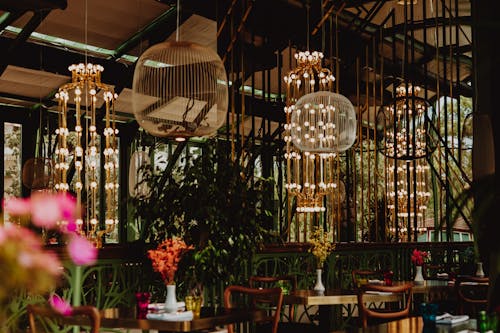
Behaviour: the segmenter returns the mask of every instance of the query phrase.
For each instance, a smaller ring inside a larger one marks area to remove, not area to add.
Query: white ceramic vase
[[[178,308],[177,304],[176,293],[176,285],[174,284],[169,284],[165,287],[167,287],[167,292],[165,304],[165,308],[166,312],[171,313],[172,313],[176,312]]]
[[[422,266],[418,265],[416,266],[415,267],[415,274],[414,283],[417,284],[423,284],[424,282],[424,280],[422,272]]]
[[[313,289],[317,292],[320,293],[324,293],[325,289],[325,288],[322,282],[322,269],[316,269],[316,283]]]
[[[477,262],[477,267],[475,275],[477,277],[484,277],[485,275],[484,271],[483,270],[483,263],[481,262]]]

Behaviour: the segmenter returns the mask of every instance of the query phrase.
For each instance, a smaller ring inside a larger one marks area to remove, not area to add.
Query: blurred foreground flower
[[[19,292],[24,291],[33,294],[44,294],[54,290],[57,280],[62,274],[63,267],[57,256],[45,248],[39,236],[29,229],[7,222],[4,226],[0,225],[0,276],[2,280],[0,284],[0,315],[5,310],[9,300]],[[97,256],[97,251],[93,245],[77,233],[76,227],[77,209],[76,201],[72,196],[65,194],[38,193],[29,198],[10,198],[3,201],[3,208],[10,216],[30,219],[34,226],[47,229],[55,229],[62,233],[67,240],[67,249],[70,257],[76,265],[90,265],[96,262]],[[49,299],[50,304],[58,311],[64,314],[71,311],[69,304],[56,294]]]
[[[72,309],[71,305],[58,295],[57,294],[53,294],[49,299],[49,303],[52,307],[52,308],[58,312],[63,315],[70,315],[72,311]]]
[[[45,250],[39,237],[33,231],[10,224],[4,226],[0,226],[0,274],[2,281],[0,284],[0,306],[5,306],[9,299],[16,291],[26,290],[34,294],[44,293],[54,288],[57,279],[62,271],[62,266],[56,255],[51,252]]]
[[[97,250],[95,246],[82,237],[77,235],[71,235],[68,245],[68,251],[71,258],[74,263],[78,265],[90,265],[94,264],[97,259]]]

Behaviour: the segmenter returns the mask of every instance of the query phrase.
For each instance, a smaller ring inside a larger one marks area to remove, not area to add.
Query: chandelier
[[[382,141],[385,149],[385,154],[388,159],[386,167],[387,177],[387,207],[391,213],[401,232],[407,229],[404,224],[399,222],[407,221],[406,225],[410,225],[410,220],[417,219],[417,232],[425,232],[425,213],[430,196],[427,182],[429,170],[429,165],[425,158],[428,154],[426,123],[425,119],[428,105],[426,100],[418,96],[421,91],[420,87],[409,84],[396,87],[396,98],[391,106],[386,106],[383,112],[383,116],[378,119],[383,121],[378,124],[379,129],[383,129],[384,137]]]
[[[59,126],[56,132],[58,136],[58,147],[56,151],[56,161],[55,165],[56,175],[55,190],[62,192],[72,191],[76,194],[78,206],[86,205],[85,224],[83,218],[76,220],[81,233],[94,240],[99,244],[98,234],[99,216],[99,189],[101,175],[99,171],[101,167],[100,140],[105,140],[103,153],[104,163],[105,214],[104,219],[106,227],[105,232],[112,232],[118,222],[117,211],[117,192],[118,188],[117,177],[118,160],[117,139],[118,130],[115,124],[115,115],[113,105],[117,97],[112,86],[101,83],[101,74],[104,69],[99,65],[81,63],[70,65],[69,70],[72,74],[72,81],[60,87],[56,96],[59,103]],[[74,135],[70,135],[70,131],[68,127],[69,100],[75,105],[75,111],[71,118],[75,118]],[[97,131],[97,109],[104,111],[104,129],[101,137]],[[66,178],[71,161],[74,163],[75,177],[70,189],[70,180]],[[81,123],[84,117],[85,122]]]
[[[285,186],[290,196],[297,196],[297,213],[317,213],[326,211],[323,198],[327,195],[339,192],[335,172],[337,164],[337,153],[345,149],[339,143],[343,141],[342,134],[339,133],[339,127],[333,122],[335,113],[340,112],[339,95],[330,92],[333,88],[334,77],[329,69],[320,67],[324,55],[320,52],[312,52],[307,51],[295,53],[297,67],[284,77],[287,91],[287,101],[285,109],[286,119],[284,140],[286,144],[287,180]]]
[[[393,158],[406,160],[425,157],[428,154],[426,125],[425,118],[427,110],[427,101],[419,96],[420,87],[413,87],[410,83],[407,88],[403,85],[396,88],[396,98],[393,104],[385,107],[383,127],[385,131],[384,142],[387,156]]]
[[[412,218],[416,215],[423,225],[424,214],[427,209],[427,203],[430,197],[430,193],[428,190],[427,177],[428,179],[429,166],[425,160],[418,159],[409,161],[397,160],[389,160],[387,167],[388,182],[387,185],[388,209],[399,218]],[[396,168],[397,176],[393,173]],[[396,200],[397,202],[397,212],[396,209]],[[393,165],[396,161],[396,166]],[[413,178],[415,172],[415,179]]]

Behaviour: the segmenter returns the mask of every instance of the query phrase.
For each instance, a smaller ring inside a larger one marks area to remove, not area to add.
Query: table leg
[[[333,315],[333,306],[327,305],[320,305],[319,308],[319,332],[326,333],[331,331],[332,327],[332,323],[331,319]]]

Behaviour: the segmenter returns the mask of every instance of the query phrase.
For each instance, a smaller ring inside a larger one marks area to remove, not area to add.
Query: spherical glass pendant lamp
[[[211,49],[191,42],[181,42],[164,42],[151,47],[142,54],[137,63],[134,74],[133,85],[133,103],[134,115],[140,126],[152,135],[160,137],[169,137],[181,141],[194,136],[212,136],[225,122],[228,104],[228,88],[226,72],[223,64],[217,53]]]
[[[305,95],[298,100],[292,111],[290,127],[291,131],[292,142],[299,150],[318,153],[341,152],[346,150],[352,146],[356,138],[356,116],[354,108],[351,102],[347,98],[342,95],[327,91],[321,91]]]

